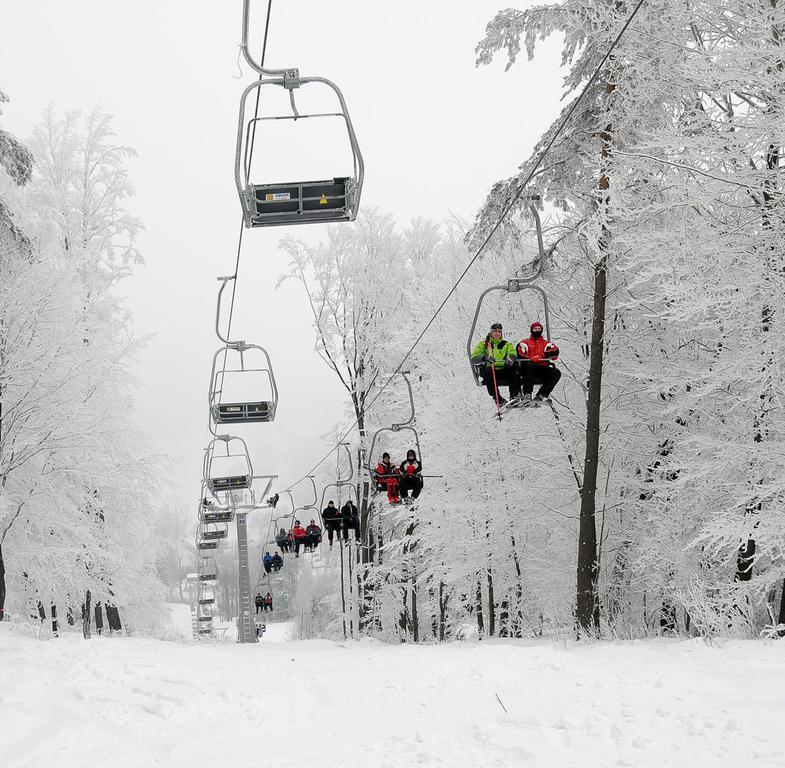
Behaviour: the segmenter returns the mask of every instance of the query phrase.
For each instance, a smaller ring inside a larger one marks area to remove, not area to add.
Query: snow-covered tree
[[[7,177],[1,188],[30,247],[3,250],[0,288],[0,321],[3,331],[0,371],[3,413],[0,433],[0,560],[4,565],[2,611],[7,587],[15,610],[35,613],[36,606],[58,605],[90,618],[90,600],[108,605],[153,607],[160,594],[153,567],[156,553],[148,515],[155,486],[152,468],[140,459],[139,442],[130,421],[132,409],[128,363],[137,345],[120,302],[112,290],[135,255],[132,242],[139,223],[125,214],[121,202],[131,191],[121,164],[125,149],[112,147],[108,118],[97,111],[87,118],[83,132],[72,115],[58,122],[51,111],[31,142],[36,160],[32,179],[24,193],[14,192]]]

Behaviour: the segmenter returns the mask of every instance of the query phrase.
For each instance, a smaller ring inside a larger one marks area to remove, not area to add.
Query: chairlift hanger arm
[[[247,63],[259,74],[274,77],[278,76],[283,77],[288,70],[284,69],[269,69],[265,68],[254,60],[249,48],[250,14],[250,0],[244,0],[243,5],[242,28],[242,37],[240,46],[244,57]]]
[[[410,415],[408,419],[402,422],[393,423],[392,428],[393,431],[398,431],[402,428],[412,424],[415,417],[415,407],[412,388],[408,375],[408,371],[399,371],[400,374],[406,383],[410,405]],[[418,457],[419,455],[419,443],[418,445]]]

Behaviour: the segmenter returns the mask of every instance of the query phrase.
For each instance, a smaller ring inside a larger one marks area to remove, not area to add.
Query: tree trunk
[[[414,642],[418,644],[419,640],[418,613],[416,583],[414,579],[411,580],[411,614],[412,636]]]
[[[610,182],[608,170],[612,133],[610,124],[602,134],[601,173],[598,185],[599,193],[599,214],[602,220],[602,231],[598,241],[599,260],[594,269],[593,307],[587,404],[586,440],[580,514],[577,579],[576,617],[579,633],[595,631],[599,625],[599,604],[596,598],[597,566],[597,539],[595,522],[597,477],[599,456],[601,395],[604,351],[604,338],[606,306],[608,257],[610,234],[607,224],[609,213],[609,194]],[[609,95],[615,87],[610,81],[606,87],[606,91]]]
[[[106,605],[105,607],[107,619],[110,631],[121,631],[122,627],[119,612],[116,606],[110,605]]]
[[[483,609],[482,598],[482,586],[480,577],[478,573],[476,587],[476,612],[477,624],[480,635],[482,635],[484,631]]]
[[[495,635],[495,611],[494,588],[492,571],[490,564],[486,570],[488,594],[488,635],[492,637]]]
[[[102,605],[99,601],[95,605],[94,613],[95,623],[96,630],[99,636],[102,634],[104,624],[103,615]]]
[[[522,637],[522,598],[523,592],[522,569],[518,555],[515,537],[512,532],[510,534],[512,558],[516,574],[515,597],[515,612],[514,619],[511,623],[509,629],[509,634],[515,637]]]
[[[82,613],[82,627],[84,639],[90,639],[91,635],[91,594],[90,590],[87,590],[85,596],[85,600],[82,606],[81,615]]]
[[[444,593],[444,582],[440,580],[439,587],[439,640],[443,642],[445,640],[446,632],[446,617],[447,603],[449,598],[445,598]]]
[[[594,293],[594,305],[587,405],[586,440],[583,489],[581,496],[577,580],[577,621],[580,631],[589,632],[598,625],[597,605],[595,591],[597,572],[597,543],[595,517],[595,499],[599,451],[600,425],[600,406],[603,357],[607,267],[607,256],[603,255],[600,262],[595,268]]]
[[[5,576],[5,568],[3,556],[2,545],[0,545],[0,622],[5,618],[6,583]]]
[[[51,625],[53,636],[58,637],[58,630],[57,611],[56,607],[53,603],[51,606]]]
[[[778,619],[777,620],[779,626],[785,624],[785,579],[783,579],[782,589],[780,599],[780,603]]]

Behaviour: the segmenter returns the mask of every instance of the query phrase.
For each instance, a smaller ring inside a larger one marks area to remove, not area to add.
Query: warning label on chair
[[[265,200],[269,202],[280,201],[287,201],[291,199],[291,196],[289,192],[281,192],[277,193],[267,193],[265,196]]]

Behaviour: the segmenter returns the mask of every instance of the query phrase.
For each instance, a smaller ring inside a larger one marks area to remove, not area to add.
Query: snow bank
[[[780,681],[785,678],[785,643],[731,642],[713,647],[697,641],[650,641],[624,644],[558,645],[550,641],[503,641],[435,646],[386,646],[373,641],[338,643],[319,641],[285,642],[289,626],[270,624],[266,639],[257,645],[189,644],[132,638],[96,638],[88,643],[75,634],[46,642],[8,632],[8,625],[0,625],[0,715],[3,768],[94,766],[189,768],[227,764],[240,765],[393,768],[415,765],[491,767],[660,766],[785,766],[785,702]]]

